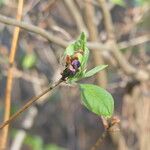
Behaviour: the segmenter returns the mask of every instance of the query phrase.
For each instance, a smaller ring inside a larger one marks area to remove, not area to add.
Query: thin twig
[[[86,16],[84,17],[86,17],[86,21],[89,32],[89,37],[91,41],[97,41],[98,37],[98,33],[97,28],[94,22],[94,9],[93,5],[90,4],[91,0],[88,0],[89,3],[86,2],[85,5],[85,12]],[[98,85],[102,86],[102,87],[106,88],[107,84],[107,78],[106,71],[102,71],[102,72],[97,73],[97,79],[96,77]],[[101,51],[92,50],[93,60],[94,66],[95,66],[99,65],[104,64],[103,58],[100,52]],[[100,50],[100,47],[99,48]]]
[[[90,150],[97,150],[100,146],[108,134],[108,133],[112,132],[111,133],[115,132],[116,135],[116,131],[120,131],[118,124],[119,124],[120,120],[119,118],[115,116],[111,118],[107,119],[101,116],[102,121],[103,125],[105,128],[105,130],[102,134],[98,139],[95,144],[94,144]]]
[[[38,115],[39,112],[38,111],[37,107],[40,106],[44,105],[47,100],[48,96],[50,98],[52,94],[53,91],[52,91],[40,98],[41,99],[35,102],[36,105],[32,105],[28,110],[26,113],[25,117],[22,122],[21,124],[21,128],[23,129],[18,130],[15,137],[12,142],[10,150],[18,150],[22,149],[23,144],[25,137],[26,139],[27,134],[27,130],[29,130],[33,127],[35,119]],[[43,86],[48,82],[46,78],[42,78],[42,79],[38,84],[38,85],[35,83],[33,83],[33,87],[34,89],[35,95],[38,95],[38,92],[42,90],[40,89],[43,89]],[[52,78],[52,81],[55,81],[58,76],[58,72],[57,68],[54,72],[54,74]]]
[[[63,40],[60,38],[56,36],[55,36],[49,32],[39,27],[26,23],[22,21],[20,21],[7,17],[6,17],[2,15],[0,15],[0,22],[2,22],[9,25],[17,26],[24,29],[29,31],[40,35],[45,38],[49,41],[53,42],[63,47],[66,47],[68,44],[68,42],[64,40]]]
[[[119,65],[124,72],[128,75],[130,75],[139,80],[148,80],[150,77],[148,73],[144,70],[140,70],[130,64],[122,54],[119,49],[119,47],[117,43],[115,38],[114,29],[112,21],[111,15],[108,8],[107,2],[104,0],[98,0],[98,1],[103,13],[105,24],[108,37],[108,43],[112,46],[111,51],[113,54]]]
[[[10,25],[15,26],[17,26],[30,32],[32,32],[38,34],[49,41],[59,45],[60,46],[64,47],[65,48],[67,47],[70,42],[63,40],[63,39],[51,34],[51,33],[41,28],[34,25],[29,24],[23,21],[18,21],[15,19],[13,19],[9,17],[4,16],[0,14],[0,22]],[[111,50],[112,48],[112,47],[111,43],[103,44],[99,42],[93,41],[95,42],[91,41],[93,42],[88,42],[87,44],[90,49],[96,50],[100,48],[101,51],[106,50]],[[124,42],[122,42],[118,43],[118,45],[119,49],[126,48],[138,45],[143,43],[146,42],[150,41],[149,34],[145,36],[149,37],[148,38],[142,42],[138,40],[137,40],[136,44],[132,42],[132,44],[130,42],[129,45],[124,45]],[[136,41],[136,37],[134,40]],[[132,41],[132,39],[130,40]]]
[[[130,47],[136,46],[150,41],[150,34],[145,34],[147,35],[142,35],[138,37],[134,38],[133,38],[128,41],[121,42],[118,44],[120,49],[124,49]]]
[[[106,137],[108,132],[107,131],[106,129],[101,136],[102,137],[99,137],[95,144],[92,146],[91,150],[97,150],[99,148],[97,147],[101,147],[100,146]]]
[[[61,38],[58,37],[43,29],[34,25],[29,24],[23,21],[18,21],[15,19],[13,19],[9,17],[4,16],[0,14],[0,22],[10,25],[15,26],[17,26],[30,32],[32,32],[38,34],[49,41],[59,45],[59,46],[63,46],[62,47],[66,48],[71,42],[66,41]],[[92,42],[90,43],[90,42],[86,44],[90,47],[89,48],[93,49],[97,49],[101,48],[101,50],[109,50],[110,46],[109,45],[105,45],[101,43],[97,42]]]
[[[128,74],[132,74],[136,72],[136,69],[128,63],[124,57],[120,52],[117,44],[116,41],[114,33],[114,29],[111,16],[108,8],[107,3],[105,0],[98,0],[100,6],[102,10],[104,18],[104,21],[108,37],[109,42],[110,40],[110,45],[112,45],[112,52],[119,64],[124,71]]]
[[[117,44],[114,32],[114,27],[112,21],[111,15],[108,8],[107,2],[104,0],[98,0],[100,6],[102,10],[105,24],[106,29],[108,37],[108,40],[112,46],[112,50],[111,50],[114,56],[121,68],[125,73],[133,76],[136,77],[136,74],[138,74],[138,70],[129,63],[122,54],[119,50],[118,44]],[[117,135],[115,135],[111,133],[110,134],[114,143],[116,144],[118,149],[120,148],[120,144],[124,142],[125,141],[123,136],[122,135],[120,131]]]
[[[64,0],[65,3],[67,7],[75,21],[79,32],[80,33],[84,31],[86,34],[87,32],[87,30],[84,23],[81,15],[77,7],[76,6],[75,2],[73,1],[75,0]]]
[[[4,122],[8,120],[10,116],[11,102],[11,93],[12,89],[13,73],[13,68],[15,56],[17,47],[17,43],[19,35],[19,31],[20,31],[19,27],[15,27],[14,34],[13,32],[13,37],[11,47],[9,59],[10,68],[9,66],[8,73],[6,87],[5,96],[6,94],[5,99],[5,107],[4,118]],[[1,144],[0,149],[6,149],[7,145],[7,140],[8,136],[9,126],[5,126],[7,127],[3,128],[1,136],[2,137],[1,140]],[[16,20],[21,20],[22,13],[23,9],[23,5],[24,1],[22,0],[20,0],[18,4],[18,8],[17,13]]]
[[[47,93],[52,90],[57,86],[65,80],[60,79],[60,80],[53,85],[49,87],[45,90],[39,95],[30,99],[23,107],[10,117],[11,118],[0,125],[0,129],[4,128],[5,126],[9,124],[9,123],[15,119],[22,113],[27,109],[40,98]]]

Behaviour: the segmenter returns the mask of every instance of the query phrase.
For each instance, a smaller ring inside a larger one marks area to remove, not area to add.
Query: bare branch
[[[118,44],[120,49],[122,49],[130,47],[139,45],[147,42],[150,41],[150,34],[146,35],[143,35],[139,37],[134,38],[128,41],[121,42]]]
[[[85,14],[87,15],[85,15],[88,31],[89,29],[89,39],[92,41],[97,41],[98,37],[98,34],[97,27],[94,22],[94,8],[92,4],[91,6],[91,4],[87,2],[91,2],[93,1],[89,0],[90,1],[86,2],[85,3]],[[94,66],[96,66],[104,64],[103,58],[101,53],[98,50],[102,48],[100,46],[97,50],[93,50],[93,48],[91,52],[93,56],[93,60]],[[103,87],[104,88],[108,87],[107,86],[107,78],[106,71],[102,71],[102,72],[97,73],[96,78],[97,76],[96,80],[97,78],[97,84]]]
[[[41,28],[38,27],[24,22],[22,21],[18,21],[14,19],[12,19],[8,17],[6,17],[2,15],[0,15],[0,22],[2,22],[9,25],[17,26],[24,29],[34,33],[38,34],[47,39],[47,40],[55,43],[62,46],[62,47],[66,47],[68,44],[68,42],[61,39],[62,38],[57,37]]]
[[[34,103],[47,93],[52,90],[61,83],[64,81],[61,79],[59,80],[57,81],[59,82],[57,82],[53,85],[49,87],[45,90],[39,95],[30,99],[23,107],[10,117],[11,118],[0,125],[0,129],[2,129],[12,121],[15,119],[22,113],[27,109]]]
[[[5,94],[5,105],[4,118],[4,122],[8,120],[10,116],[11,104],[11,93],[12,89],[13,75],[13,67],[15,59],[16,52],[17,48],[18,40],[20,29],[19,27],[15,27],[13,35],[13,39],[12,40],[10,53],[9,58],[9,64],[10,64],[7,74],[7,80]],[[0,149],[7,149],[7,141],[9,129],[9,126],[5,126],[7,127],[3,128],[1,136],[1,142]],[[20,0],[18,3],[17,14],[16,18],[17,20],[21,20],[23,9],[24,0]]]
[[[77,7],[76,6],[75,2],[73,1],[75,0],[64,0],[65,3],[68,8],[68,9],[73,17],[76,23],[79,33],[85,31],[83,32],[87,33],[87,30],[82,18],[82,17]]]
[[[122,54],[119,49],[119,47],[116,41],[114,33],[114,29],[111,16],[108,8],[107,3],[105,0],[98,0],[100,6],[103,12],[104,18],[106,29],[108,36],[109,40],[108,38],[108,44],[112,46],[111,50],[115,58],[123,71],[128,75],[130,75],[134,77],[139,80],[147,80],[149,79],[149,75],[146,71],[142,70],[138,71],[140,70],[130,64],[125,58]]]
[[[12,19],[12,18],[1,15],[0,16],[0,22],[10,25],[17,26],[30,32],[32,32],[38,34],[44,38],[45,38],[49,41],[59,45],[65,48],[67,47],[70,42],[64,40],[58,37],[57,37],[49,32],[41,28],[34,25],[32,25],[22,21],[17,21],[16,19]],[[89,48],[94,50],[98,49],[101,51],[106,50],[110,50],[112,49],[112,45],[108,43],[107,44],[103,44],[99,42],[93,41],[92,42],[88,42],[87,44]],[[135,38],[133,42],[130,42],[128,44],[124,42],[119,43],[118,45],[120,49],[138,45],[142,43],[142,41],[139,41],[141,40]],[[143,43],[144,42],[150,41],[149,35],[148,34],[147,38],[143,39]],[[102,49],[99,49],[100,47]],[[132,41],[132,39],[130,40]],[[142,39],[142,36],[141,37]],[[134,42],[135,41],[137,42]]]

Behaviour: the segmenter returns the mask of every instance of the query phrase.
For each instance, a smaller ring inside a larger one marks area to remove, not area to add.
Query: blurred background
[[[46,30],[52,36],[52,40],[49,41],[41,36],[21,29],[19,37],[17,51],[15,59],[15,67],[13,71],[14,76],[11,94],[12,96],[11,114],[13,114],[27,102],[30,97],[40,94],[49,84],[58,80],[63,69],[63,53],[67,45],[78,37],[83,30],[88,35],[88,45],[91,53],[88,65],[88,69],[100,64],[109,64],[108,68],[100,73],[88,79],[80,81],[86,83],[92,83],[100,86],[106,89],[113,95],[115,102],[115,109],[114,116],[120,117],[120,131],[109,135],[98,149],[109,150],[150,150],[150,82],[149,78],[150,72],[150,14],[149,0],[51,0],[25,0],[23,8],[22,21],[39,27]],[[11,123],[9,135],[8,146],[8,150],[90,150],[104,130],[101,118],[90,112],[81,104],[79,90],[77,86],[70,86],[63,84],[43,97],[35,104]],[[14,26],[3,24],[0,20],[0,122],[3,123],[5,91],[6,87],[7,72],[9,65],[9,56]],[[16,17],[18,0],[0,0],[0,14],[12,18]]]

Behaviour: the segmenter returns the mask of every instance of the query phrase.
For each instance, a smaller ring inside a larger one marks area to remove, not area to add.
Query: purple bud
[[[74,75],[76,72],[77,71],[73,68],[74,67],[70,65],[68,69],[69,69],[70,73],[70,74]]]
[[[81,65],[79,61],[75,59],[76,60],[71,61],[73,62],[71,63],[74,69],[77,70],[80,66]]]

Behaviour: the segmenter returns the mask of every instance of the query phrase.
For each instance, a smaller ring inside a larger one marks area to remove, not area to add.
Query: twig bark
[[[0,14],[0,22],[10,25],[15,26],[17,26],[30,32],[32,32],[38,34],[49,41],[59,45],[60,46],[64,47],[65,49],[68,46],[69,42],[62,39],[53,35],[49,32],[41,28],[34,25],[29,24],[23,21],[18,21],[15,19],[13,19],[9,17],[4,16]],[[87,44],[90,49],[97,50],[97,49],[102,51],[105,50],[111,50],[112,48],[112,47],[111,43],[103,44],[99,42],[95,41],[91,41],[93,42],[88,42]],[[136,38],[133,40],[137,42],[129,42],[128,44],[124,44],[124,42],[122,42],[118,43],[119,50],[120,49],[126,48],[138,45],[143,43],[146,42],[150,41],[150,36],[149,34],[147,35],[146,36],[142,42],[139,36],[139,38]],[[132,41],[132,40],[133,39],[129,40]],[[142,35],[141,38],[143,37]],[[102,49],[99,49],[100,48]]]
[[[115,58],[118,62],[118,63],[123,71],[127,74],[135,76],[135,75],[137,72],[136,68],[131,65],[125,58],[119,50],[119,48],[116,41],[115,37],[113,24],[112,21],[111,15],[108,8],[107,2],[104,0],[98,0],[100,6],[102,10],[105,23],[105,25],[108,37],[108,40],[112,46],[112,52]],[[120,131],[118,134],[112,134],[110,131],[110,135],[112,139],[112,140],[117,146],[118,149],[120,149],[120,145],[123,144],[124,146],[124,141],[125,141],[123,136],[122,135]]]
[[[28,110],[24,119],[21,124],[21,128],[23,129],[19,129],[16,134],[15,138],[13,140],[11,145],[10,150],[20,150],[22,148],[24,140],[25,139],[27,135],[27,131],[25,130],[30,130],[33,126],[34,125],[34,121],[37,115],[38,115],[38,111],[37,107],[35,106],[39,105],[42,105],[45,101],[46,98],[50,96],[52,92],[48,94],[47,94],[44,96],[38,101],[36,101],[36,105],[31,106]],[[42,88],[45,83],[47,83],[47,79],[43,78],[45,79],[41,79],[44,81],[41,81],[38,85],[34,83],[32,84],[36,95],[37,95],[39,90],[40,92]]]
[[[130,39],[132,40],[121,42],[118,44],[119,48],[120,49],[124,49],[130,47],[136,46],[147,42],[150,41],[150,34],[148,34],[144,35],[138,37]]]
[[[89,1],[85,3],[85,9],[86,19],[87,25],[89,32],[89,37],[91,41],[97,41],[98,37],[98,33],[97,28],[94,22],[94,10],[93,5],[90,4],[91,0],[89,0]],[[106,88],[107,84],[107,76],[106,71],[101,71],[103,72],[98,73],[96,77],[97,81],[98,84],[103,87]],[[91,53],[92,51],[94,66],[96,66],[102,64],[104,64],[103,58],[100,52],[101,51],[92,50]],[[100,50],[100,47],[99,48]]]
[[[114,133],[116,134],[117,132],[120,133],[117,131],[120,131],[119,126],[120,119],[116,117],[114,117],[107,119],[103,117],[101,117],[103,125],[104,125],[105,129],[105,130],[102,134],[98,139],[94,145],[92,146],[91,150],[97,150],[100,146],[108,134],[111,133],[111,134]]]
[[[101,136],[100,136],[96,142],[92,147],[91,150],[97,150],[100,146],[106,137],[107,135],[107,130],[105,130]]]
[[[9,59],[10,68],[9,66],[8,73],[6,87],[5,96],[6,94],[5,99],[5,107],[4,118],[4,122],[8,120],[10,116],[11,102],[11,93],[12,89],[13,73],[13,68],[15,56],[17,47],[17,43],[19,35],[20,28],[19,27],[15,27],[14,34],[13,32],[13,37],[11,47]],[[3,128],[1,136],[1,143],[0,150],[1,148],[3,150],[7,148],[7,140],[8,136],[9,126],[5,126],[7,127]],[[21,20],[22,13],[23,9],[23,5],[24,1],[22,0],[20,0],[18,4],[17,16],[16,17],[17,20]]]
[[[57,86],[65,80],[59,79],[61,80],[57,80],[59,81],[57,82],[53,85],[49,87],[45,90],[39,95],[30,99],[24,106],[9,118],[10,119],[6,121],[0,125],[0,129],[4,128],[5,126],[9,124],[9,123],[15,119],[22,113],[27,109],[40,98],[47,93],[52,90]]]
[[[108,37],[108,43],[112,46],[111,51],[113,54],[119,65],[124,72],[128,75],[130,75],[139,80],[148,80],[150,78],[147,72],[143,70],[136,69],[136,67],[132,66],[125,58],[122,54],[119,49],[119,47],[117,43],[115,38],[114,29],[112,21],[111,15],[109,11],[109,9],[107,5],[107,2],[104,0],[98,0],[98,1],[103,13],[105,24],[106,29]]]
[[[29,31],[40,35],[48,40],[48,41],[53,42],[63,47],[66,47],[68,44],[68,42],[63,40],[60,38],[55,36],[49,32],[44,30],[44,29],[41,28],[30,24],[26,23],[22,21],[20,21],[7,17],[6,17],[2,15],[0,15],[0,22],[2,22],[9,25],[17,26],[24,29]]]
[[[81,15],[77,7],[76,6],[75,2],[73,1],[75,0],[64,0],[65,3],[68,8],[68,9],[70,12],[76,23],[79,33],[84,32],[88,33],[87,32],[87,30],[84,23]]]

